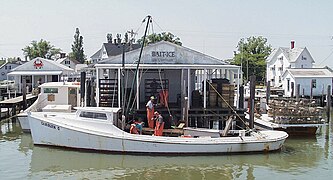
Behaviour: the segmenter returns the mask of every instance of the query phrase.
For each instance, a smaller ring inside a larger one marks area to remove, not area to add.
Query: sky
[[[0,0],[0,58],[23,57],[22,49],[26,46],[30,45],[31,41],[43,39],[48,41],[57,48],[61,48],[64,52],[69,53],[73,44],[75,29],[79,28],[80,32],[84,39],[84,51],[88,58],[101,48],[102,43],[106,42],[106,33],[112,33],[114,38],[117,33],[123,34],[132,29],[137,33],[136,39],[143,37],[145,24],[141,22],[147,15],[151,15],[153,19],[153,28],[150,28],[149,33],[170,32],[180,38],[184,46],[223,60],[232,58],[240,39],[252,36],[264,36],[273,48],[284,47],[290,47],[290,41],[294,39],[296,47],[307,47],[314,59],[317,66],[328,66],[333,68],[333,9],[333,0],[247,0],[164,0],[61,0]]]

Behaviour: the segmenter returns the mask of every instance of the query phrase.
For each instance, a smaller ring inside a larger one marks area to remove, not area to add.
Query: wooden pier
[[[14,116],[19,112],[25,109],[22,107],[28,107],[32,104],[34,103],[37,98],[37,95],[27,94],[26,97],[26,103],[28,104],[24,104],[23,97],[24,96],[21,96],[9,99],[2,101],[0,101],[0,115],[1,113],[1,108],[7,108],[7,117]]]

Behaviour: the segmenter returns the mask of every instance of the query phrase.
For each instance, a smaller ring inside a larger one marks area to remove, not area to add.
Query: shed
[[[299,84],[300,86],[300,90],[299,95],[308,96],[308,97],[319,96],[327,94],[327,88],[329,84],[332,87],[333,74],[331,69],[327,67],[323,67],[325,68],[301,68],[287,69],[283,75],[282,77],[283,79],[283,83],[282,87],[283,87],[285,93],[284,94],[289,97],[295,95],[297,85]]]

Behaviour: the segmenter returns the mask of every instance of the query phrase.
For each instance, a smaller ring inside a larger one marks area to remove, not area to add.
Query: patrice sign
[[[171,63],[175,61],[176,53],[173,51],[153,51],[151,52],[152,62],[167,63]]]
[[[174,58],[175,56],[175,52],[173,51],[152,51],[152,57],[155,58]]]

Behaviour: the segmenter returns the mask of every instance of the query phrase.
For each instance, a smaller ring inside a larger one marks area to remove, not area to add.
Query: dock
[[[0,115],[1,113],[1,108],[6,108],[7,110],[7,117],[14,116],[19,112],[22,110],[24,110],[23,107],[24,107],[23,96],[18,96],[20,97],[17,97],[1,101],[0,102]],[[37,98],[37,95],[27,94],[26,97],[26,103],[27,103],[25,107],[29,107],[30,105],[34,103]]]

